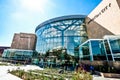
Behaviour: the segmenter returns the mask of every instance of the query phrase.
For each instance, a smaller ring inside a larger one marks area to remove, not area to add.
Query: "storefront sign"
[[[101,15],[107,11],[105,10],[107,10],[111,7],[111,3],[110,3],[106,6],[97,14],[89,21],[88,20],[88,24],[93,21]]]

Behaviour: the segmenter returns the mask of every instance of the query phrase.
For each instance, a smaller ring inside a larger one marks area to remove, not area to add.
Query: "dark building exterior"
[[[13,39],[11,46],[11,49],[16,49],[29,50],[35,50],[36,42],[36,35],[35,34],[25,33],[19,33],[21,34],[15,33]]]

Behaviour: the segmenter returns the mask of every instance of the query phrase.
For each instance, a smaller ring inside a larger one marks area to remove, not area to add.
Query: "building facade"
[[[97,60],[116,61],[120,61],[120,40],[119,42],[120,38],[120,0],[102,0],[100,4],[86,17],[85,21],[88,37],[89,38],[86,42],[82,43],[79,47],[79,51],[80,59],[83,60],[88,60],[92,61]]]
[[[4,53],[2,55],[3,59],[12,60],[24,61],[28,61],[32,59],[35,55],[36,54],[37,55],[35,51],[36,43],[36,38],[37,38],[35,34],[25,33],[19,33],[21,34],[15,33],[14,37],[13,38],[12,45],[11,43],[11,48],[9,49],[4,50]]]
[[[85,16],[83,15],[71,15],[69,16],[65,16],[54,18],[42,23],[39,25],[37,27],[35,31],[37,36],[37,40],[36,49],[39,53],[45,53],[46,51],[61,47],[62,48],[66,49],[68,54],[74,55],[75,49],[77,47],[83,42],[87,39],[86,28],[84,24]]]
[[[35,50],[36,44],[36,35],[35,34],[25,33],[19,33],[21,34],[15,33],[13,39],[11,46],[11,49],[16,49],[29,50]]]
[[[81,60],[85,60],[96,61],[94,60],[103,61],[120,61],[120,35],[107,35],[106,37],[105,35],[103,39],[90,39],[83,43],[79,46],[79,54],[80,54],[79,56]]]
[[[112,35],[120,35],[120,0],[102,0],[100,4],[87,16],[81,15],[72,15],[59,17],[48,20],[38,25],[35,30],[36,36],[35,34],[31,34],[25,33],[15,34],[11,45],[11,49],[6,50],[4,55],[3,56],[3,57],[7,57],[6,56],[10,58],[14,56],[15,59],[18,58],[25,56],[30,56],[34,55],[30,53],[33,53],[35,49],[37,52],[42,54],[47,52],[49,50],[57,49],[59,48],[67,50],[67,53],[73,55],[77,54],[80,58],[82,60],[92,60],[90,61],[99,60],[107,60],[107,61],[111,60],[113,61],[120,60],[120,56],[119,51],[120,50],[119,38],[118,36],[112,37],[109,36]],[[104,37],[105,35],[109,35],[108,37]],[[79,52],[78,50],[79,47]]]
[[[102,0],[100,4],[86,17],[86,22],[85,20],[87,27],[87,31],[89,39],[97,39],[95,38],[99,39],[103,38],[104,35],[119,35],[120,33],[120,0],[109,0],[111,1],[107,0]]]

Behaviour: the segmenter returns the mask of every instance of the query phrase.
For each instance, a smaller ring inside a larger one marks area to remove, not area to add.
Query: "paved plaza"
[[[19,68],[20,69],[27,71],[28,70],[35,70],[35,69],[39,70],[43,70],[44,69],[34,65],[30,65],[18,66],[13,66],[15,65],[11,66],[13,65],[9,66],[0,66],[0,80],[23,80],[9,73],[8,74],[8,70],[12,71],[10,70],[15,70]],[[110,78],[105,78],[101,76],[93,75],[93,80],[120,80],[120,79]]]

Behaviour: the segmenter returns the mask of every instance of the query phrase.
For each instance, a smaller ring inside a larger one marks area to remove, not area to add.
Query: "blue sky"
[[[67,15],[74,15],[76,14],[87,15],[102,1],[100,0],[0,0],[0,46],[9,46],[11,45],[14,34],[15,33],[25,32],[26,33],[35,33],[35,30],[36,26],[45,21],[52,18]]]

